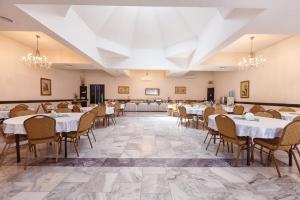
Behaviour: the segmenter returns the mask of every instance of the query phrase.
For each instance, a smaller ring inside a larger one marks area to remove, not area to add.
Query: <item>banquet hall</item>
[[[278,199],[300,199],[300,84],[299,80],[300,68],[300,1],[268,0],[237,1],[215,0],[174,0],[170,1],[144,0],[115,0],[111,1],[97,0],[42,0],[0,0],[0,138],[0,200],[44,200],[48,199],[63,200],[142,200],[259,199],[263,200]]]

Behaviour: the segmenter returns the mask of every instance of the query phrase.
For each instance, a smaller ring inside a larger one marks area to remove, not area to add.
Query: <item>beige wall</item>
[[[196,73],[196,79],[176,78],[170,78],[166,77],[164,71],[153,71],[149,72],[149,76],[153,77],[152,81],[142,81],[141,78],[146,75],[146,71],[130,71],[129,77],[118,77],[116,78],[109,75],[104,72],[98,71],[86,71],[84,75],[86,79],[86,84],[105,84],[105,88],[106,92],[105,94],[107,99],[129,99],[150,99],[159,98],[166,99],[170,96],[170,99],[186,100],[187,99],[198,100],[202,100],[206,97],[208,82],[210,80],[212,80],[212,73],[208,72]],[[160,88],[160,96],[145,96],[145,88]],[[130,86],[130,95],[122,95],[117,93],[118,86]],[[187,94],[183,95],[175,94],[175,86],[187,86]]]
[[[234,90],[236,94],[236,100],[241,101],[266,102],[281,103],[291,103],[300,104],[300,36],[295,36],[274,45],[257,53],[264,56],[267,60],[265,66],[258,69],[245,71],[229,72],[215,72],[214,77],[216,96],[217,99],[222,96],[228,96],[229,90]],[[245,80],[250,80],[250,99],[240,99],[240,82]]]
[[[49,70],[34,69],[24,65],[21,58],[28,53],[33,51],[33,50],[23,45],[5,37],[0,36],[0,56],[1,60],[0,67],[0,101],[9,100],[21,100],[60,99],[73,98],[76,91],[77,95],[79,93],[80,77],[80,73],[77,71],[71,71],[51,69]],[[40,93],[40,77],[52,79],[52,96],[41,96]]]

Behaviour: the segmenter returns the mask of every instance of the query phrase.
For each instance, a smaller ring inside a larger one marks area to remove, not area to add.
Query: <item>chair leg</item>
[[[233,144],[231,142],[231,153],[233,153]]]
[[[1,153],[0,165],[1,167],[7,155],[7,152],[10,147],[10,144],[5,144],[5,145]]]
[[[281,173],[280,173],[278,165],[273,151],[271,153],[271,157],[275,165],[276,169],[277,172],[279,177],[281,177]]]
[[[92,143],[88,132],[87,135],[91,148],[93,148]]]
[[[79,143],[77,142],[79,141],[76,142],[75,139],[72,139],[72,142],[74,146],[75,150],[77,154],[77,157],[79,157],[79,155],[76,143]]]
[[[263,163],[263,159],[262,155],[263,147],[261,145],[260,152],[260,159],[261,163]]]
[[[60,149],[59,151],[60,147],[60,143],[58,142],[55,143],[56,151],[56,162],[58,162],[58,157],[59,153]]]
[[[28,158],[29,156],[30,144],[27,144],[26,152],[25,157],[24,170],[28,169],[27,168]]]
[[[215,156],[216,155],[217,156],[220,146],[220,145],[222,141],[224,145],[224,140],[222,139],[220,139],[219,142],[216,152]]]
[[[34,157],[37,158],[37,155],[36,144],[33,146],[34,150]]]
[[[254,162],[254,149],[256,144],[253,144],[251,148],[251,161]]]
[[[300,174],[300,167],[295,154],[293,150],[291,151],[295,161],[299,174]]]
[[[228,154],[230,150],[229,143],[229,142],[227,142],[227,146]]]
[[[94,134],[93,129],[91,127],[91,132],[93,137],[96,143],[96,138]]]
[[[235,166],[238,167],[239,163],[239,159],[241,150],[241,148],[238,144],[238,149],[237,154]]]
[[[206,150],[207,150],[213,137],[213,136],[212,134],[207,145]]]
[[[203,143],[205,143],[208,137],[209,133],[209,131],[208,131],[204,141]]]
[[[295,149],[296,149],[299,155],[300,158],[300,151],[297,145],[295,145]]]

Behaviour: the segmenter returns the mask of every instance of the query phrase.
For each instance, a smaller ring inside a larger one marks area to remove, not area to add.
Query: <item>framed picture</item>
[[[175,89],[175,94],[186,94],[186,87],[184,86],[176,86]]]
[[[51,96],[51,79],[41,78],[40,81],[40,91],[42,96]]]
[[[248,81],[242,81],[240,84],[240,98],[249,98],[250,82]]]
[[[158,88],[145,88],[145,95],[159,96],[160,94],[160,89]]]
[[[129,94],[129,86],[118,86],[118,94]]]

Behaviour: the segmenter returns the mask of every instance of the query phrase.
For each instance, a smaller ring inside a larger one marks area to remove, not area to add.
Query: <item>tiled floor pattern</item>
[[[200,130],[176,126],[176,119],[168,116],[164,113],[127,113],[125,117],[117,118],[117,125],[106,128],[96,128],[95,133],[97,142],[93,142],[95,148],[91,149],[86,138],[80,139],[80,155],[78,159],[70,144],[69,149],[69,159],[64,159],[62,154],[57,164],[52,160],[52,149],[45,146],[39,146],[37,159],[32,158],[28,169],[24,171],[22,164],[15,164],[15,153],[11,153],[0,170],[0,199],[20,199],[24,200],[55,199],[74,199],[83,200],[87,199],[110,200],[188,200],[211,199],[300,199],[300,177],[294,166],[291,168],[286,166],[287,156],[283,154],[276,155],[284,162],[280,164],[283,178],[278,178],[274,167],[264,167],[257,161],[248,168],[243,160],[241,167],[231,167],[230,165],[234,158],[232,154],[227,152],[226,147],[216,158],[215,153],[216,145],[212,144],[207,152],[203,143],[205,132]],[[241,159],[246,159],[244,154]]]

